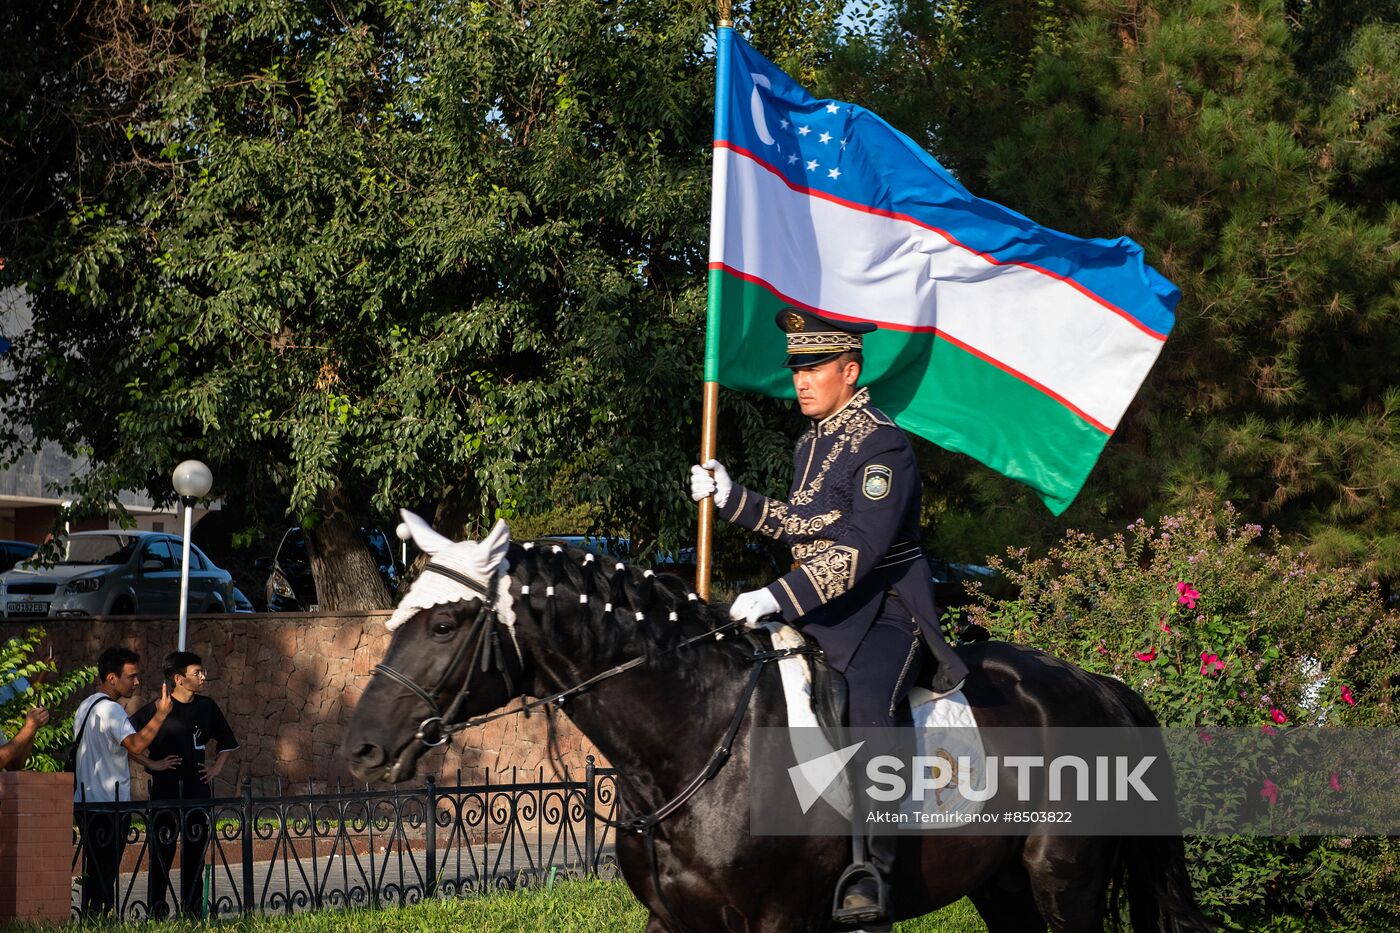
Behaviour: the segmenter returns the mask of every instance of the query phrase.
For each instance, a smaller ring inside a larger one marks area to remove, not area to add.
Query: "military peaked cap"
[[[777,326],[787,333],[787,357],[784,366],[793,369],[817,365],[835,358],[844,352],[862,351],[862,336],[877,329],[872,323],[835,320],[804,309],[789,307],[779,312],[776,317]]]

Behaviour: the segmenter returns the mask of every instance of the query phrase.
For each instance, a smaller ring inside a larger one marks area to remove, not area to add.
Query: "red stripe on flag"
[[[1052,399],[1096,429],[1109,436],[1113,435],[1113,429],[1099,421],[1058,393],[1026,374],[980,350],[932,326],[900,325],[832,312],[797,300],[780,292],[767,281],[719,262],[711,262],[708,267],[762,288],[783,302],[828,317],[847,321],[872,323],[881,329],[915,333],[928,333],[951,344],[1011,376]]]
[[[975,249],[961,242],[945,230],[931,225],[911,216],[850,201],[822,191],[793,183],[776,167],[744,148],[723,140],[715,140],[712,147],[727,149],[751,161],[774,175],[793,192],[820,199],[857,211],[906,222],[935,233],[947,240],[950,244],[976,256],[995,266],[1015,266],[1041,274],[1067,285],[1126,321],[1145,334],[1159,341],[1165,341],[1166,336],[1149,327],[1126,311],[1086,288],[1075,280],[1031,263],[1001,260],[992,255]]]

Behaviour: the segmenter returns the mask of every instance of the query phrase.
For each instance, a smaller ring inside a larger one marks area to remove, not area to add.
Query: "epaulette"
[[[872,406],[868,406],[863,409],[875,423],[885,426],[896,426],[895,422],[881,410]]]

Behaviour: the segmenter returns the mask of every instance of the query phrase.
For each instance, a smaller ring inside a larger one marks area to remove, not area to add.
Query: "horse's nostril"
[[[358,746],[354,752],[354,757],[357,763],[369,767],[376,767],[383,764],[385,759],[385,754],[382,748],[374,744],[365,743]]]

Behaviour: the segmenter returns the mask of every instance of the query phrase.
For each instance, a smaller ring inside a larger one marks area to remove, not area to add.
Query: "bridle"
[[[423,568],[423,573],[433,573],[446,577],[476,593],[482,601],[482,606],[472,623],[472,628],[460,644],[435,687],[425,690],[414,678],[384,663],[377,664],[371,673],[386,676],[403,686],[425,703],[431,714],[420,722],[414,737],[430,748],[440,746],[453,734],[475,725],[474,721],[450,724],[470,696],[472,675],[479,670],[482,675],[498,668],[505,679],[508,695],[514,695],[514,683],[498,631],[498,618],[495,590],[502,571],[495,572],[485,586],[468,576],[448,567],[431,562]],[[437,698],[469,655],[471,663],[453,700],[445,711],[439,706]],[[517,665],[523,662],[516,650]]]
[[[515,695],[514,684],[497,631],[499,620],[495,596],[503,571],[498,569],[485,587],[458,571],[429,562],[423,572],[441,574],[477,593],[483,601],[472,628],[457,650],[434,690],[424,690],[413,678],[384,663],[377,664],[372,674],[387,676],[412,692],[427,705],[431,715],[420,722],[414,737],[430,748],[440,746],[453,734],[502,718],[545,706],[562,707],[566,699],[645,663],[646,657],[635,657],[555,693],[506,710],[458,722],[451,722],[470,695],[471,678],[476,669],[485,674],[498,665],[505,678],[508,695]],[[663,893],[654,837],[659,824],[682,807],[705,784],[712,780],[726,763],[766,664],[799,655],[818,653],[820,649],[809,643],[793,648],[763,650],[755,648],[748,657],[751,666],[746,683],[723,736],[704,765],[683,789],[651,812],[624,820],[600,819],[619,830],[643,835],[655,889],[672,928],[689,929],[677,922]],[[703,641],[719,640],[742,624],[742,620],[734,620],[678,642],[667,651],[672,653]],[[448,709],[443,712],[436,699],[468,654],[473,661]],[[518,665],[523,668],[523,658],[513,641]]]

